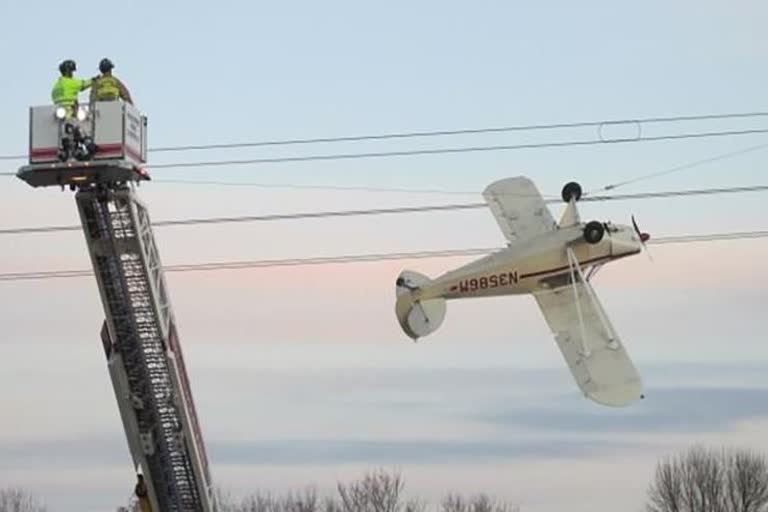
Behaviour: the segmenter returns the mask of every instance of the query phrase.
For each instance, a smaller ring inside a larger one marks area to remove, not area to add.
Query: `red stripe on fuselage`
[[[552,269],[534,272],[520,275],[520,279],[524,279],[548,274],[557,273],[570,269],[570,266],[562,266]],[[590,259],[579,262],[579,265],[585,265],[598,262],[605,259],[606,261],[640,253],[640,250],[612,256],[604,256]]]

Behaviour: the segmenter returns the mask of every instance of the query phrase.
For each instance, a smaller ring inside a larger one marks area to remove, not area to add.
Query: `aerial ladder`
[[[154,512],[217,512],[207,457],[160,259],[147,210],[136,194],[136,186],[150,177],[145,172],[147,120],[135,107],[118,100],[79,106],[74,112],[53,105],[30,108],[30,162],[19,169],[17,176],[33,187],[59,186],[76,192],[75,198],[105,313],[101,336],[109,371],[135,472],[146,489],[146,500]]]

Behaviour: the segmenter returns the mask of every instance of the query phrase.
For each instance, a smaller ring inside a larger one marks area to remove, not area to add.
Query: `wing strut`
[[[584,275],[578,261],[571,247],[566,247],[566,251],[570,268],[572,285],[574,291],[578,318],[582,335],[582,345],[584,357],[589,357],[592,353],[586,348],[585,335],[585,331],[578,292],[576,285],[575,274],[577,274],[582,282],[586,283],[588,280]],[[609,339],[607,346],[611,349],[618,349],[619,346],[616,340],[616,336],[610,323],[607,318],[603,309],[596,297],[593,290],[590,286],[585,286],[586,293],[595,308],[598,318],[602,325]]]
[[[583,278],[579,264],[571,248],[567,246],[566,250],[569,264],[572,288],[573,288],[575,304],[578,318],[581,335],[580,341],[582,350],[581,351],[582,356],[586,358],[590,357],[591,353],[586,344],[586,339],[587,339],[581,307],[579,294],[576,285],[576,275],[577,271],[583,282]]]

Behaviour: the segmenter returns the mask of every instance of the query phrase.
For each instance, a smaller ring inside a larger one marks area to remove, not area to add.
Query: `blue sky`
[[[322,490],[374,466],[403,469],[410,492],[435,500],[446,490],[485,491],[522,504],[525,512],[640,510],[656,459],[693,442],[742,445],[766,450],[766,382],[762,370],[768,361],[762,318],[766,301],[768,242],[760,240],[653,248],[654,263],[641,256],[602,270],[594,285],[646,381],[648,399],[630,409],[608,412],[579,397],[532,299],[517,297],[451,303],[442,330],[416,346],[405,340],[394,319],[392,282],[403,266],[435,275],[467,260],[459,258],[306,268],[168,275],[168,279],[216,481],[236,494],[259,488],[279,491],[314,483]],[[27,106],[46,102],[61,59],[76,58],[80,77],[94,75],[98,61],[107,55],[149,119],[151,145],[159,146],[768,110],[764,2],[456,2],[163,2],[127,2],[114,9],[92,1],[70,4],[0,0],[0,53],[6,72],[0,109],[0,155],[24,153],[27,139]],[[129,459],[98,340],[102,312],[93,279],[0,283],[0,485],[21,485],[39,493],[56,511],[104,511],[124,502],[132,484]],[[589,189],[768,142],[764,134],[743,137],[451,155],[154,171],[157,180],[138,191],[157,219],[480,201],[479,192],[493,179],[525,173],[545,194],[556,195],[564,182],[576,179]],[[164,263],[175,263],[498,246],[503,240],[488,211],[459,213],[156,229]],[[653,236],[766,228],[764,196],[756,194],[679,200],[653,200],[583,205],[583,217],[626,222],[632,212]],[[153,155],[151,163],[535,142],[595,136],[588,129],[386,142]],[[0,237],[0,272],[88,267],[87,252],[79,233]],[[78,223],[71,195],[57,190],[32,190],[12,178],[0,178],[0,227]],[[768,148],[626,187],[625,192],[764,184]],[[171,178],[478,191],[467,195],[351,192],[170,184],[159,180]],[[701,130],[766,126],[760,121],[681,124],[669,130]],[[643,133],[659,133],[662,127],[646,125]]]

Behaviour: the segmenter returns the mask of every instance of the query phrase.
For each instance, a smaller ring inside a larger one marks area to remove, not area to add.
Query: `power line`
[[[663,141],[761,134],[768,133],[768,128],[703,132],[684,133],[653,136],[641,136],[634,138],[604,139],[600,137],[593,139],[504,145],[482,146],[472,146],[375,152],[322,154],[311,155],[221,160],[174,162],[148,166],[153,170],[164,169],[209,167],[293,163],[316,161],[333,161],[378,158],[405,157],[450,154],[505,151],[531,149],[554,148],[611,144]],[[15,172],[1,172],[0,176],[14,176]]]
[[[621,186],[632,184],[649,179],[678,172],[702,165],[731,158],[733,157],[768,148],[768,144],[761,144],[730,152],[713,156],[665,169],[642,175],[623,181],[608,185],[597,190],[598,191],[607,191],[615,189]]]
[[[407,206],[387,208],[275,214],[179,219],[153,222],[157,227],[254,222],[266,222],[343,217],[407,214],[466,210],[487,208],[485,202],[418,206]],[[608,201],[697,196],[752,192],[768,192],[768,185],[754,185],[752,186],[648,192],[631,194],[588,196],[582,197],[581,202],[603,202]],[[61,225],[55,226],[21,227],[0,229],[0,235],[33,234],[72,231],[80,231],[81,225]],[[562,202],[560,199],[547,199],[543,202],[550,204]]]
[[[468,203],[466,204],[455,204],[411,207],[401,207],[374,209],[327,211],[321,212],[311,212],[280,214],[250,215],[223,217],[179,219],[153,222],[153,226],[182,226],[189,225],[276,221],[325,218],[414,213],[482,208],[486,203]],[[65,226],[49,226],[1,229],[0,235],[30,233],[42,233],[68,231],[78,231],[83,228],[78,225],[69,225]]]
[[[762,134],[768,133],[768,128],[686,133],[654,136],[641,136],[637,138],[605,139],[600,138],[592,139],[506,145],[476,146],[390,151],[355,153],[318,154],[314,155],[222,160],[176,162],[152,165],[150,169],[192,168],[268,164],[293,163],[313,161],[331,161],[376,158],[403,157],[448,154],[504,151],[543,148],[552,148],[576,146],[587,146],[603,144],[631,143],[705,138]]]
[[[319,190],[358,192],[410,193],[419,194],[464,195],[478,195],[481,191],[463,191],[431,188],[427,189],[388,187],[362,186],[324,185],[284,183],[265,183],[242,181],[196,180],[153,178],[151,183],[170,184],[195,185],[209,185],[231,187],[249,187],[271,189]]]
[[[710,136],[737,135],[768,132],[767,129],[733,132],[719,132],[673,135],[651,138],[623,139],[606,141],[601,138],[597,140],[568,142],[470,148],[451,148],[431,150],[361,154],[327,155],[300,157],[290,157],[266,159],[254,159],[231,161],[222,161],[161,164],[154,168],[168,168],[180,166],[235,165],[262,163],[273,163],[319,159],[323,160],[393,156],[406,156],[418,154],[453,152],[484,151],[538,147],[593,144],[612,142],[636,142],[642,140],[656,140]],[[342,191],[391,192],[453,194],[465,194],[465,192],[433,189],[415,189],[360,186],[305,185],[301,184],[267,184],[248,182],[233,182],[210,180],[155,179],[156,182],[165,183],[260,187],[266,188],[313,189],[324,189]],[[768,147],[767,143],[718,155],[657,171],[634,178],[605,186],[587,193],[591,194],[597,191],[606,191],[640,181],[692,168],[701,165],[734,157]],[[16,172],[0,172],[0,176],[6,177],[15,176]]]
[[[702,235],[682,235],[666,237],[660,237],[655,240],[649,240],[648,244],[657,245],[680,244],[719,241],[723,241],[764,238],[768,237],[768,230],[755,230],[753,231],[722,233],[718,233]]]
[[[206,180],[162,179],[152,181],[163,183],[168,183],[204,185],[243,186],[267,188],[277,188],[346,191],[386,192],[430,194],[459,195],[480,194],[476,191],[460,191],[440,189],[420,189],[362,186],[321,185],[301,184],[268,184],[249,182],[234,182],[228,181]],[[712,156],[706,158],[659,170],[620,182],[608,185],[585,194],[590,195],[596,192],[613,190],[619,187],[660,176],[682,171],[706,164],[731,158],[762,149],[768,148],[768,144],[762,144]]]
[[[596,127],[624,125],[636,125],[654,123],[718,120],[768,116],[768,112],[752,112],[749,113],[711,114],[690,116],[656,117],[647,118],[573,122],[546,124],[539,124],[447,130],[402,132],[396,133],[356,135],[348,136],[261,141],[198,145],[174,146],[151,148],[152,152],[169,152],[199,150],[246,148],[252,147],[347,142],[374,141],[395,139],[418,138],[514,132],[523,131],[534,131],[588,127]]]
[[[165,272],[191,272],[225,270],[234,270],[332,264],[344,264],[412,259],[441,258],[480,255],[500,250],[497,246],[493,248],[477,248],[446,250],[350,255],[319,257],[231,261],[170,265],[164,267]],[[686,235],[662,237],[649,240],[648,244],[662,245],[696,243],[764,238],[768,238],[768,230],[706,234],[700,235]],[[0,273],[0,282],[12,281],[43,280],[47,279],[85,277],[94,275],[92,270],[78,269],[80,270],[63,270],[5,273]]]
[[[714,114],[683,116],[655,117],[557,123],[459,129],[451,130],[417,131],[331,137],[321,137],[254,141],[207,144],[202,144],[150,147],[148,152],[176,152],[204,150],[237,149],[270,146],[301,145],[348,142],[375,141],[399,139],[441,137],[446,136],[469,135],[576,128],[589,127],[597,127],[599,132],[605,127],[627,125],[639,126],[646,124],[737,119],[768,116],[768,112],[755,112]],[[0,160],[19,160],[26,159],[28,155],[0,155]]]
[[[634,193],[630,194],[610,195],[604,194],[600,195],[583,197],[580,201],[593,202],[617,200],[629,200],[653,198],[660,198],[679,197],[703,195],[713,195],[733,193],[768,191],[768,185],[753,185],[755,186],[732,187],[701,189],[694,189],[671,191],[665,191]],[[544,201],[548,203],[554,201]]]

